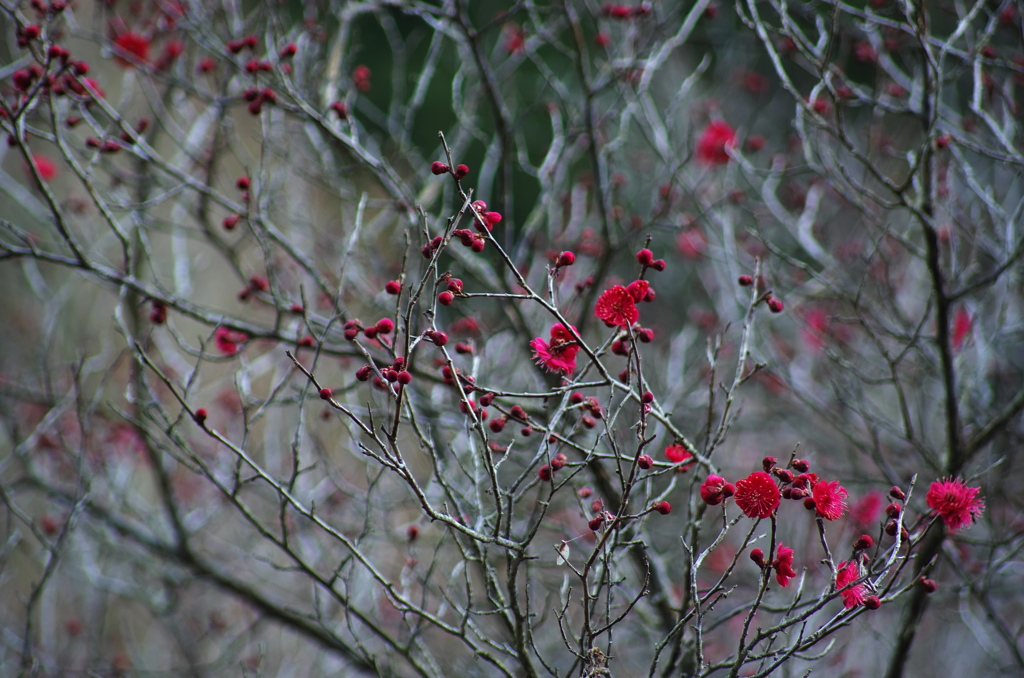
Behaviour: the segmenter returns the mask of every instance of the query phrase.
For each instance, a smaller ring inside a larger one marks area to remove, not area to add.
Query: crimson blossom
[[[933,509],[943,520],[949,530],[956,531],[967,525],[973,524],[984,508],[984,501],[977,496],[981,488],[966,487],[963,479],[942,479],[932,483],[926,495],[926,502],[929,508]]]
[[[550,343],[538,337],[531,341],[530,345],[534,353],[534,360],[548,372],[559,372],[566,375],[570,375],[574,372],[576,365],[576,355],[580,348],[573,336],[561,323],[555,323],[550,330]]]
[[[841,562],[838,566],[836,580],[836,589],[840,591],[859,578],[860,572],[858,564],[855,560]],[[858,584],[840,592],[844,602],[844,608],[851,608],[863,603],[864,599],[864,588],[863,584]]]
[[[727,164],[730,159],[726,149],[735,146],[736,135],[735,131],[728,123],[719,120],[711,122],[698,140],[696,152],[699,161],[709,165],[720,164]]]
[[[769,518],[778,507],[781,501],[781,493],[778,487],[769,474],[762,471],[752,473],[749,477],[736,481],[736,490],[735,499],[736,503],[746,516],[752,518]]]
[[[595,315],[604,322],[612,326],[620,326],[624,328],[628,328],[639,319],[639,311],[635,305],[634,296],[624,287],[620,285],[611,288],[602,293],[597,302],[595,310]]]
[[[816,514],[830,521],[838,520],[846,509],[846,504],[844,500],[848,495],[847,491],[840,485],[839,481],[828,482],[820,481],[814,485],[813,492]]]
[[[794,549],[785,546],[781,541],[777,550],[777,556],[772,565],[776,572],[776,577],[778,582],[781,586],[785,587],[796,574],[792,567],[793,563]]]

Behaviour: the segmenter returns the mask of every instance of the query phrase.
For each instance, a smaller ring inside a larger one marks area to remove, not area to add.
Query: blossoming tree
[[[805,674],[823,660],[837,674],[924,675],[961,661],[988,675],[1024,673],[1019,626],[1022,474],[1013,453],[1024,431],[1022,116],[1022,22],[1019,2],[667,3],[396,1],[281,3],[0,1],[6,40],[0,60],[0,125],[7,139],[0,176],[0,347],[0,500],[4,513],[0,665],[11,674],[117,673],[476,676],[760,676]]]

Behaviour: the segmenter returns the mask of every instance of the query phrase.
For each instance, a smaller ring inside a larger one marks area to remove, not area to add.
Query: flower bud
[[[770,472],[772,468],[776,465],[776,459],[771,456],[765,456],[762,461],[762,466],[765,473]]]
[[[937,584],[934,580],[926,578],[922,576],[919,581],[925,591],[929,594],[934,593],[937,589]]]
[[[432,174],[436,175],[440,175],[450,172],[450,167],[446,164],[439,161],[434,161],[431,165],[431,170]]]
[[[667,501],[662,501],[657,503],[653,506],[654,510],[663,515],[668,515],[671,511],[671,504]]]
[[[902,489],[897,486],[893,486],[889,491],[889,496],[900,501],[905,501],[906,497]]]
[[[588,523],[589,528],[596,533],[600,529],[604,522],[604,517],[603,513],[591,519]]]
[[[791,464],[792,468],[799,473],[805,473],[809,471],[810,465],[809,461],[800,459],[795,459]]]
[[[640,250],[636,254],[636,259],[640,265],[646,267],[651,266],[654,260],[653,253],[648,249],[645,248]]]
[[[762,550],[758,548],[755,548],[750,551],[749,557],[759,568],[763,569],[765,565],[764,555]]]
[[[573,252],[569,251],[562,251],[558,256],[555,263],[556,267],[564,267],[573,265],[575,261],[575,256]]]
[[[745,287],[753,285],[753,277],[749,275],[741,275],[738,279],[738,285]]]
[[[653,465],[653,458],[649,455],[642,455],[637,458],[637,464],[640,469],[646,470],[650,469]]]
[[[199,408],[195,410],[193,417],[195,422],[200,426],[204,426],[208,416],[208,414],[205,408]]]
[[[455,169],[454,174],[457,179],[461,179],[467,176],[469,172],[469,167],[463,164],[459,164]]]
[[[868,549],[872,547],[874,543],[872,537],[868,535],[863,534],[855,541],[853,547],[857,550],[864,550]]]
[[[319,397],[324,400],[330,400],[332,396],[332,392],[330,388],[325,388],[319,389]]]
[[[778,299],[770,296],[767,300],[767,304],[770,311],[775,314],[781,313],[784,309],[784,304]]]
[[[815,510],[816,504],[812,497],[806,497],[803,501],[803,506],[808,510]]]
[[[881,605],[881,601],[878,597],[873,595],[870,595],[865,597],[862,604],[866,609],[871,610],[875,610],[879,609]]]

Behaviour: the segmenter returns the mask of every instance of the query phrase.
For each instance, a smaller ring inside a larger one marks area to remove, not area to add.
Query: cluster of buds
[[[152,300],[152,309],[150,315],[150,321],[155,324],[162,324],[166,322],[167,314],[167,307],[166,303],[160,300]]]
[[[632,6],[607,3],[602,8],[603,15],[609,18],[619,20],[628,20],[633,18],[645,16],[651,12],[651,5],[644,3]]]
[[[431,259],[436,251],[439,249],[443,242],[443,236],[436,236],[426,243],[425,243],[421,249],[422,256],[426,259]]]
[[[909,538],[908,529],[899,523],[899,519],[904,507],[900,502],[905,501],[906,497],[905,493],[898,487],[895,486],[890,489],[889,495],[893,500],[886,508],[885,512],[888,519],[884,527],[885,533],[890,536],[896,536],[897,530],[897,525],[900,525],[900,530],[901,539],[905,540]]]
[[[493,230],[493,226],[502,221],[502,215],[494,211],[488,211],[486,202],[480,200],[472,202],[471,206],[476,216],[474,223],[475,228],[480,232],[489,231]]]
[[[719,504],[727,498],[734,496],[737,487],[720,476],[712,474],[707,477],[700,487],[700,493],[703,501],[709,505],[713,506]]]
[[[446,284],[446,290],[438,294],[438,302],[445,306],[450,306],[454,301],[455,297],[463,295],[463,281],[457,278],[453,278],[450,274],[446,273],[440,280]],[[466,351],[458,351],[461,353]],[[458,346],[455,348],[458,350]]]
[[[430,341],[439,347],[445,346],[448,342],[448,336],[445,332],[429,329],[423,333],[424,338]]]
[[[252,87],[245,90],[242,95],[243,99],[248,102],[248,110],[253,116],[261,114],[263,104],[277,104],[277,95],[272,89],[268,88],[258,89],[260,88]]]
[[[361,331],[367,339],[374,339],[380,336],[389,334],[394,330],[395,326],[394,322],[388,318],[383,318],[373,325],[364,327],[358,319],[347,320],[343,326],[345,339],[349,341],[354,341]]]
[[[475,233],[468,229],[458,229],[453,232],[453,236],[458,238],[463,246],[468,247],[477,253],[482,252],[485,248],[486,240],[482,232]]]
[[[241,39],[229,41],[226,45],[228,51],[233,54],[238,54],[244,49],[254,50],[259,42],[255,36],[251,35]]]
[[[370,79],[371,75],[371,71],[366,65],[359,65],[354,69],[352,77],[354,84],[359,91],[364,93],[370,90],[371,86]]]
[[[251,276],[247,286],[239,292],[238,297],[239,301],[247,301],[251,295],[268,292],[270,287],[269,281],[265,276],[257,275]]]
[[[661,272],[665,270],[666,266],[665,260],[661,259],[655,259],[652,251],[646,248],[643,248],[636,253],[637,262],[645,269],[650,268],[656,271]]]

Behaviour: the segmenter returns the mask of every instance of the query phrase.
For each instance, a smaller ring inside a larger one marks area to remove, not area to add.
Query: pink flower
[[[233,331],[224,327],[218,327],[215,333],[214,340],[218,350],[223,354],[227,356],[233,356],[238,353],[240,349],[240,345],[248,341],[248,337],[245,333]]]
[[[836,580],[836,589],[841,590],[859,578],[860,574],[859,566],[856,561],[853,560],[846,562],[839,563]],[[841,595],[844,601],[844,608],[851,608],[863,603],[864,599],[864,587],[861,583],[848,589],[841,591]]]
[[[747,517],[754,518],[769,518],[779,505],[781,500],[781,493],[778,487],[769,474],[759,471],[736,482],[736,503]]]
[[[150,41],[146,36],[133,32],[127,32],[122,34],[115,39],[114,44],[118,51],[131,56],[138,62],[147,62],[149,53]],[[115,61],[124,68],[131,68],[135,66],[135,62],[129,60],[121,56],[115,56]]]
[[[550,328],[550,343],[539,337],[532,340],[530,345],[534,352],[534,358],[547,372],[560,372],[566,375],[570,375],[574,372],[576,355],[580,347],[575,341],[572,334],[561,324],[557,323]]]
[[[725,148],[735,146],[735,130],[727,123],[723,121],[713,121],[705,129],[697,143],[697,159],[704,164],[728,164],[729,156]]]
[[[840,485],[839,481],[828,482],[819,480],[814,486],[812,495],[815,503],[816,514],[830,521],[839,519],[847,507],[844,500],[848,495],[847,491]]]
[[[611,288],[602,293],[597,302],[595,310],[595,314],[598,318],[611,325],[628,328],[639,319],[639,312],[635,305],[633,297],[622,285]]]
[[[878,490],[873,490],[865,495],[850,508],[850,515],[858,526],[865,527],[871,526],[877,521],[884,503],[882,494]]]
[[[46,156],[39,154],[33,154],[32,159],[35,166],[41,178],[45,181],[50,181],[56,177],[57,171],[56,165]]]
[[[780,542],[777,551],[777,557],[772,564],[776,571],[776,577],[778,582],[781,586],[785,587],[796,574],[792,567],[793,561],[794,550]]]
[[[928,507],[936,511],[943,520],[949,530],[955,531],[974,523],[984,508],[984,502],[978,495],[980,488],[966,487],[962,479],[939,480],[932,483],[926,495],[926,502]]]
[[[693,455],[689,452],[685,446],[680,444],[675,444],[667,447],[665,451],[665,455],[668,460],[673,463],[682,463],[689,459],[693,460]],[[695,463],[691,460],[690,464]]]
[[[962,347],[973,326],[973,320],[969,313],[961,306],[954,315],[951,338],[952,347],[954,351],[959,351]]]

